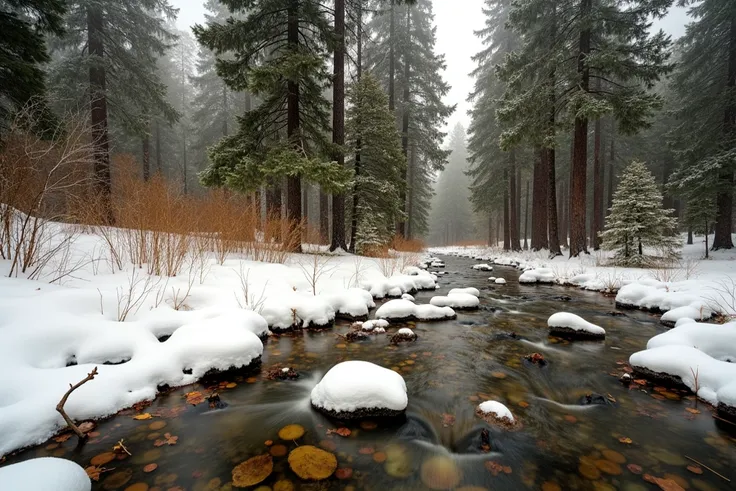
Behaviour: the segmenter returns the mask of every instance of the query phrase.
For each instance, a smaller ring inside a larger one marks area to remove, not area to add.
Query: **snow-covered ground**
[[[613,253],[604,251],[596,251],[590,254],[571,259],[561,255],[550,260],[548,251],[529,251],[513,252],[484,247],[447,247],[430,249],[430,253],[462,256],[477,259],[482,263],[510,266],[523,270],[518,282],[527,284],[540,283],[568,285],[596,291],[617,293],[616,302],[622,306],[648,309],[663,313],[662,322],[671,326],[680,318],[707,320],[715,313],[731,317],[736,315],[736,250],[711,251],[709,260],[704,259],[704,237],[696,236],[693,245],[686,245],[684,234],[681,258],[666,268],[641,269],[608,266]]]
[[[175,277],[153,276],[132,264],[123,264],[122,271],[109,257],[104,239],[96,234],[81,233],[58,264],[49,266],[46,281],[53,279],[55,271],[74,270],[54,283],[9,276],[10,261],[0,262],[0,455],[22,447],[43,442],[66,425],[54,408],[71,384],[77,383],[98,366],[98,375],[71,394],[65,408],[76,421],[110,415],[137,402],[154,398],[161,385],[179,386],[191,383],[209,372],[243,368],[258,362],[263,349],[261,338],[271,331],[330,326],[338,315],[354,319],[367,318],[375,298],[398,297],[420,289],[436,289],[436,277],[419,268],[409,266],[414,257],[399,254],[394,258],[373,259],[348,255],[288,254],[285,264],[256,262],[232,253],[220,264],[213,255],[187,259]],[[416,309],[417,317],[431,316],[438,307],[416,306],[409,300],[401,300]]]

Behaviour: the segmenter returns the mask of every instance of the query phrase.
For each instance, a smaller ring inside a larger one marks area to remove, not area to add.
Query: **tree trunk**
[[[345,63],[344,59],[345,51],[345,0],[335,0],[335,23],[334,27],[335,41],[333,69],[334,76],[333,81],[333,142],[338,148],[336,152],[335,159],[339,167],[344,167],[345,163],[343,148],[345,141],[344,114],[345,108],[345,86],[344,73]],[[345,224],[345,198],[344,193],[335,193],[333,197],[332,215],[333,213],[331,251],[341,249],[347,251]]]
[[[574,127],[574,149],[571,175],[570,206],[571,210],[570,229],[570,246],[569,257],[575,257],[582,253],[587,253],[586,234],[586,219],[587,151],[588,119],[584,116],[576,116]],[[590,52],[591,32],[588,19],[592,4],[592,0],[581,0],[580,17],[583,21],[585,27],[581,30],[579,38],[578,73],[581,78],[579,91],[589,92],[589,68],[587,62],[587,58]]]
[[[606,218],[610,213],[612,205],[614,190],[615,172],[614,174],[615,154],[615,120],[612,119],[611,124],[611,138],[609,160],[608,165],[609,169],[608,174],[608,184],[607,203],[605,213]]]
[[[93,154],[94,162],[94,182],[96,190],[101,200],[102,211],[108,224],[113,224],[114,220],[111,199],[111,174],[109,148],[108,123],[106,91],[106,72],[104,64],[104,22],[102,8],[96,3],[91,3],[86,9],[88,36],[88,49],[91,60],[89,71],[91,122],[91,133],[94,150]]]
[[[320,188],[319,197],[320,228],[320,236],[323,244],[330,244],[329,218],[329,195]]]
[[[302,218],[301,201],[301,176],[287,176],[286,216],[289,221],[290,233],[289,240],[293,240],[292,248],[293,252],[301,252],[301,238],[297,230],[300,226]],[[287,84],[287,137],[290,143],[296,147],[297,151],[300,151],[300,137],[299,133],[300,125],[299,92],[299,81],[289,80]],[[296,51],[299,43],[299,27],[298,6],[299,0],[290,0],[288,5],[287,44]]]
[[[395,52],[394,45],[396,40],[395,31],[395,0],[391,0],[390,8],[389,45],[389,78],[388,85],[389,109],[393,115],[395,107]]]
[[[142,166],[143,180],[147,182],[150,178],[150,135],[147,128],[144,136],[142,142],[142,152],[143,168]]]
[[[361,168],[361,149],[362,143],[359,137],[356,142],[354,161],[354,178],[352,202],[351,225],[351,231],[349,251],[355,254],[357,228],[358,220],[357,214],[359,206],[358,188],[357,181],[360,176]],[[357,0],[357,57],[356,63],[357,75],[357,81],[360,82],[362,77],[362,43],[363,29],[362,25],[363,13],[362,4],[363,0]]]
[[[599,234],[602,230],[601,212],[603,196],[603,183],[601,180],[601,168],[602,164],[601,159],[601,118],[597,118],[594,124],[594,146],[593,179],[593,214],[591,222],[590,237],[590,244],[593,250],[600,250],[599,239]]]
[[[156,165],[157,169],[156,171],[160,176],[163,175],[162,166],[161,138],[160,121],[157,120],[155,124],[155,129],[156,151]]]
[[[510,234],[509,227],[510,223],[509,216],[509,200],[508,185],[504,187],[503,200],[504,204],[503,211],[503,250],[510,250]],[[508,182],[508,175],[509,173],[507,169],[504,169],[503,176],[504,182]]]
[[[282,199],[281,194],[281,186],[278,182],[266,188],[266,211],[268,219],[280,219],[281,215]]]
[[[411,72],[410,68],[409,49],[411,41],[411,6],[407,3],[406,8],[407,14],[406,19],[407,25],[406,42],[403,59],[404,65],[403,95],[402,100],[403,105],[402,110],[402,149],[404,157],[406,161],[406,172],[404,185],[400,191],[400,201],[402,209],[405,213],[407,208],[406,199],[407,188],[409,180],[408,148],[409,144],[409,124],[410,116],[409,111],[410,95],[410,76]],[[397,234],[402,237],[406,238],[406,225],[404,219],[400,218],[398,222],[397,230]]]
[[[509,207],[509,236],[511,244],[510,249],[514,251],[520,250],[520,245],[518,225],[517,193],[516,178],[516,172],[515,153],[513,149],[509,153],[509,161],[508,184],[510,206]]]
[[[687,233],[687,245],[692,245],[693,243],[693,231],[691,226],[688,226]],[[707,233],[707,228],[706,230],[706,235]]]
[[[705,258],[708,259],[709,257],[709,251],[708,240],[709,233],[708,235],[709,225],[707,218],[705,221],[705,229],[704,227],[705,232],[704,236],[705,254]]]
[[[556,135],[556,115],[555,111],[556,105],[556,96],[554,88],[556,83],[556,69],[553,67],[548,77],[548,86],[552,89],[549,91],[548,108],[548,120],[547,135],[549,148],[542,150],[546,152],[547,194],[547,219],[548,245],[551,257],[561,255],[558,222],[557,194],[556,173],[556,152],[554,144]],[[551,23],[550,44],[557,43],[557,27],[556,6],[555,2],[550,2],[551,9],[550,18]]]
[[[225,117],[223,118],[222,125],[222,133],[223,137],[228,136],[229,130],[228,126],[229,124],[229,104],[227,87],[225,83],[222,83],[222,91],[223,109]]]
[[[529,209],[529,181],[527,178],[526,184],[525,203],[524,226],[524,238],[523,249],[528,251],[529,247],[528,240],[527,241],[528,233]]]
[[[531,245],[531,250],[539,250],[547,248],[547,175],[547,158],[545,149],[540,149],[535,160],[533,171],[533,191]]]
[[[718,178],[719,184],[716,198],[717,212],[715,226],[715,234],[711,250],[728,249],[734,248],[731,236],[732,226],[734,173],[732,168],[726,165],[720,170]],[[728,66],[727,93],[733,94],[736,90],[736,9],[731,7],[731,14],[729,36],[729,49]],[[736,98],[732,96],[725,106],[724,123],[725,142],[732,142],[736,135]]]

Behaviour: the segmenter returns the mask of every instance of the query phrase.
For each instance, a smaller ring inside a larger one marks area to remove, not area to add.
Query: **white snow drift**
[[[0,490],[9,491],[89,491],[91,487],[91,482],[84,469],[74,462],[65,459],[50,457],[43,457],[29,460],[0,468]]]
[[[414,319],[424,321],[450,319],[455,317],[456,315],[453,309],[449,307],[441,307],[425,304],[417,305],[410,301],[401,299],[395,299],[387,302],[377,309],[375,315],[377,319],[398,320]]]
[[[663,373],[680,378],[686,386],[695,392],[697,379],[697,395],[711,404],[722,403],[731,407],[736,407],[736,355],[736,321],[721,325],[692,322],[685,322],[667,332],[658,335],[649,340],[646,350],[632,354],[629,360],[632,366],[644,368],[656,373]]]
[[[346,361],[333,366],[311,392],[311,402],[315,407],[336,413],[351,413],[359,410],[384,409],[392,411],[405,411],[408,401],[406,387],[403,377],[394,371],[366,361]]]
[[[458,309],[473,309],[478,307],[480,302],[477,296],[467,293],[451,293],[446,296],[436,296],[431,298],[430,304],[439,307],[450,307]]]
[[[534,269],[526,270],[520,275],[518,279],[519,283],[546,283],[550,284],[555,282],[555,275],[553,271],[547,268],[536,268]]]

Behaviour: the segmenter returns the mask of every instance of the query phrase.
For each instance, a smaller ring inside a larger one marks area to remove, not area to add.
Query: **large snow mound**
[[[465,287],[463,288],[455,288],[451,289],[448,293],[448,295],[459,294],[467,294],[472,295],[476,297],[480,297],[480,292],[477,288],[471,287]]]
[[[673,324],[682,318],[688,318],[696,320],[705,320],[710,318],[714,312],[711,306],[712,302],[707,296],[714,293],[697,281],[688,281],[668,283],[652,280],[645,280],[622,285],[616,297],[616,303],[624,307],[633,307],[664,312],[661,321],[666,324]]]
[[[646,369],[656,373],[679,377],[683,383],[693,391],[697,388],[697,395],[711,404],[722,403],[736,408],[736,362],[736,326],[736,322],[719,325],[691,322],[681,324],[669,331],[656,336],[649,340],[646,350],[632,354],[629,361],[633,367]]]
[[[91,482],[84,469],[77,464],[69,460],[51,457],[44,457],[29,460],[0,468],[0,488],[4,491],[89,491],[91,487]]]
[[[547,323],[551,331],[568,330],[574,331],[577,333],[582,333],[597,337],[604,337],[606,333],[603,328],[587,321],[579,316],[578,315],[566,312],[559,312],[550,316]]]
[[[410,301],[401,299],[396,299],[388,301],[384,304],[376,311],[375,315],[377,319],[400,320],[414,319],[419,320],[438,320],[454,318],[456,314],[452,308],[448,307],[440,307],[433,305],[417,305]]]
[[[478,297],[469,293],[451,293],[446,296],[436,296],[431,298],[430,303],[431,305],[439,307],[450,307],[460,309],[470,309],[477,308],[480,303]]]
[[[373,279],[363,281],[362,285],[374,298],[399,297],[406,293],[412,293],[421,290],[431,290],[436,289],[436,276],[423,270],[411,271],[417,274],[404,274],[394,275],[388,278],[382,277],[377,277]]]
[[[404,411],[409,403],[404,379],[394,371],[366,361],[346,361],[333,366],[311,392],[311,403],[316,407],[332,413],[351,413],[361,410],[374,410]]]

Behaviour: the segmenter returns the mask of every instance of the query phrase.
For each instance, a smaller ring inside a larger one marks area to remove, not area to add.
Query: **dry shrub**
[[[70,247],[76,238],[78,232],[75,228],[51,222],[69,222],[71,218],[68,212],[69,204],[91,179],[92,145],[86,120],[75,113],[65,115],[52,133],[43,138],[27,129],[36,127],[37,103],[31,103],[19,112],[16,118],[11,124],[0,153],[0,257],[11,262],[9,276],[22,274],[34,280],[52,274],[51,282],[57,281],[80,267],[80,262],[73,263]]]
[[[395,251],[421,253],[425,248],[424,242],[418,239],[406,239],[399,235],[395,235],[389,247]]]

